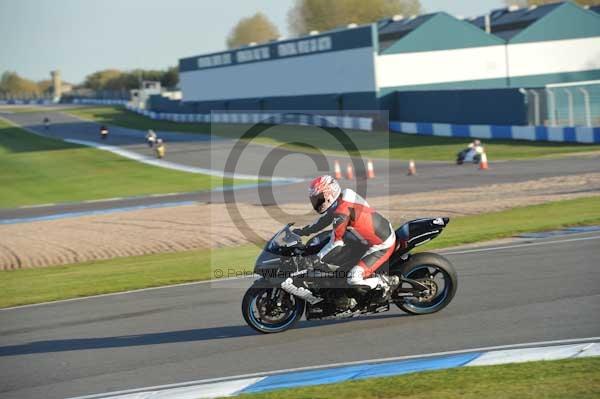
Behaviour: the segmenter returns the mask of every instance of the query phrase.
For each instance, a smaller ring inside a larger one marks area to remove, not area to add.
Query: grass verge
[[[586,358],[501,365],[458,368],[397,376],[362,380],[342,383],[300,388],[278,390],[257,394],[247,394],[239,397],[246,399],[314,399],[338,397],[348,399],[390,399],[394,398],[417,399],[443,398],[448,399],[477,399],[481,398],[496,399],[514,398],[577,399],[599,398],[600,394],[600,357]]]
[[[233,276],[241,270],[252,271],[252,263],[259,251],[254,245],[217,250],[200,250],[128,257],[37,269],[28,269],[0,272],[0,308],[5,307],[101,294],[196,281],[208,280],[214,277],[211,264],[219,265],[224,271],[224,277],[227,277],[230,269]]]
[[[347,153],[341,146],[350,142],[359,148],[363,156],[382,158],[454,161],[456,154],[472,140],[459,138],[424,136],[405,134],[390,134],[379,132],[364,132],[352,130],[345,131],[343,136],[333,137],[327,134],[321,128],[281,125],[267,130],[254,140],[265,144],[278,145],[299,141],[305,145],[285,145],[296,150],[306,151],[311,146],[328,151]],[[167,121],[155,121],[120,107],[86,107],[66,111],[76,116],[105,124],[109,124],[142,130],[152,129],[159,130],[209,134],[212,130],[209,123],[178,123]],[[496,140],[485,143],[489,158],[494,160],[513,159],[524,159],[594,151],[600,151],[600,145],[590,145],[503,140]],[[213,132],[220,136],[237,138],[252,125],[232,124],[221,124],[213,127]]]
[[[29,106],[19,105],[9,105],[7,106],[0,106],[0,112],[17,113],[46,113],[58,111],[63,111],[72,109],[80,107],[53,105],[54,106],[40,105],[33,105]]]
[[[572,200],[557,201],[536,205],[515,208],[503,211],[476,215],[453,218],[448,226],[440,236],[422,248],[424,250],[443,248],[515,236],[520,233],[550,230],[565,227],[583,225],[600,225],[600,195]]]
[[[66,202],[173,192],[189,192],[205,190],[222,185],[223,180],[218,177],[175,171],[139,163],[108,152],[35,135],[11,125],[0,118],[0,188],[0,208],[60,202]],[[224,182],[229,186],[233,182],[228,179]]]
[[[86,296],[209,279],[214,277],[213,265],[224,273],[215,277],[232,277],[239,273],[251,271],[259,250],[254,246],[239,247],[138,256],[36,269],[29,269],[0,272],[0,307],[5,307]],[[511,236],[521,232],[554,229],[568,226],[600,224],[600,196],[518,208],[500,212],[453,219],[441,236],[422,249],[427,250]]]

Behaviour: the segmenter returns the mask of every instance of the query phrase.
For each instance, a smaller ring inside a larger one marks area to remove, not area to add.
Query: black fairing
[[[258,257],[255,264],[254,272],[264,277],[274,277],[278,276],[278,272],[283,272],[296,271],[295,267],[290,264],[290,257],[302,253],[300,237],[291,235],[290,230],[283,230],[279,232],[267,243]],[[276,236],[282,238],[286,245],[274,245],[273,241],[276,240]]]
[[[290,256],[305,256],[317,254],[329,241],[331,236],[331,230],[327,230],[314,236],[303,246],[299,243],[292,242],[290,246],[284,247],[271,247],[268,242],[256,261],[254,272],[268,279],[279,278],[281,272],[295,272],[297,267],[290,262]],[[408,252],[415,247],[423,244],[438,236],[449,223],[449,218],[445,217],[438,218],[425,218],[410,221],[401,226],[395,231],[397,239],[396,250],[394,258],[398,257]],[[343,250],[328,255],[327,263],[343,267],[356,265],[369,246],[361,240],[349,229],[344,236],[344,245]]]
[[[260,254],[256,261],[254,272],[264,277],[276,275],[276,273],[281,269],[282,261],[285,257],[279,254],[272,253],[265,248]]]
[[[397,244],[397,253],[403,254],[409,251],[415,247],[423,244],[438,236],[449,223],[449,218],[444,217],[442,218],[426,218],[409,221],[396,230]]]

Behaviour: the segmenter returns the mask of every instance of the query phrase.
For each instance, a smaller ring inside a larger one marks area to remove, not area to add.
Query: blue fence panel
[[[398,120],[406,122],[421,122],[425,121],[439,123],[464,124],[515,125],[527,125],[527,113],[525,96],[516,89],[510,89],[455,90],[413,91],[396,91],[394,94],[396,99],[390,98],[389,94],[381,98],[379,102],[381,107],[390,111],[390,120]]]

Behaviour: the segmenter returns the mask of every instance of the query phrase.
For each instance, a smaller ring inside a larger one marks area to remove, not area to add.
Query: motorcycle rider
[[[149,129],[146,135],[147,142],[150,148],[152,148],[155,144],[157,140],[157,134],[151,129]]]
[[[108,128],[104,125],[103,124],[100,128],[101,139],[106,139],[108,135]]]
[[[312,206],[321,216],[311,224],[292,231],[301,236],[306,236],[319,232],[332,224],[333,229],[330,240],[320,251],[317,255],[318,261],[326,263],[335,259],[343,249],[345,244],[343,239],[347,229],[351,228],[354,234],[370,246],[363,255],[357,265],[351,268],[347,276],[347,283],[351,286],[358,288],[381,289],[383,299],[389,299],[389,294],[399,285],[399,278],[395,276],[388,276],[374,275],[377,269],[386,263],[394,251],[396,243],[395,232],[389,221],[371,207],[366,201],[350,188],[342,191],[337,181],[329,175],[323,175],[312,180],[309,187],[309,195]]]
[[[479,139],[475,139],[474,141],[469,144],[468,148],[476,150],[481,147],[481,141]]]

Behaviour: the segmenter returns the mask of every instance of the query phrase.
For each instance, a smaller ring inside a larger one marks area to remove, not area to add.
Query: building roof
[[[385,41],[398,40],[416,29],[438,13],[426,14],[395,20],[392,18],[381,19],[377,24],[379,37],[380,41]]]
[[[491,33],[504,39],[509,40],[516,35],[525,29],[557,8],[565,3],[559,2],[544,5],[521,8],[505,8],[493,10],[490,14]],[[468,20],[471,23],[485,31],[485,15]]]
[[[428,14],[407,19],[393,20],[383,20],[378,22],[379,50],[380,54],[412,53],[417,52],[434,51],[495,45],[504,44],[503,40],[493,35],[487,34],[473,25],[444,12]]]

